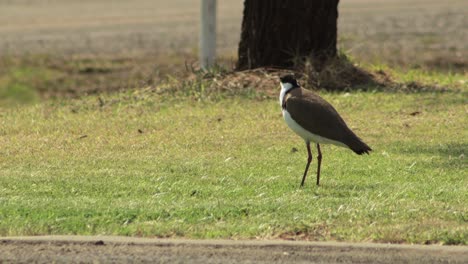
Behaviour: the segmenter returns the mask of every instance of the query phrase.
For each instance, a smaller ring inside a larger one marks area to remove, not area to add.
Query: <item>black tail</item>
[[[364,146],[364,147],[356,149],[352,149],[356,154],[360,155],[365,154],[363,153],[369,154],[370,151],[372,151],[372,149],[364,143],[363,142]]]
[[[355,152],[356,154],[360,155],[365,154],[363,153],[369,154],[370,151],[372,151],[372,149],[358,137],[355,134],[354,136],[347,145],[349,146],[351,150]]]

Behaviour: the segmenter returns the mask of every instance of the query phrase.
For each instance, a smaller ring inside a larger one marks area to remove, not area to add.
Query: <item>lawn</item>
[[[210,100],[194,100],[189,96],[172,97],[149,90],[140,89],[99,96],[87,96],[80,99],[49,100],[39,104],[0,109],[0,236],[62,234],[205,238],[258,239],[283,239],[459,244],[468,244],[468,182],[465,152],[468,148],[467,89],[410,93],[375,91],[344,93],[320,93],[338,109],[349,125],[374,149],[371,155],[359,156],[346,149],[326,145],[322,147],[323,156],[321,186],[314,186],[315,158],[304,189],[299,187],[307,156],[303,141],[288,129],[281,116],[280,106],[276,100],[252,96],[227,97]]]

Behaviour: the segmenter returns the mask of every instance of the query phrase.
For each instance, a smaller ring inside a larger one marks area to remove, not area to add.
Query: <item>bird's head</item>
[[[280,82],[282,89],[287,90],[291,89],[292,88],[299,87],[297,81],[293,75],[289,74],[288,75],[284,75],[280,77]]]

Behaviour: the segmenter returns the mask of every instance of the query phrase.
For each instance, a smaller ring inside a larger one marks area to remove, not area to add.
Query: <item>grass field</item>
[[[70,7],[72,1],[52,1],[53,7],[27,1],[6,1],[0,9],[0,113],[0,236],[54,234],[97,234],[157,237],[280,239],[358,241],[430,244],[468,244],[468,175],[465,156],[468,143],[466,52],[466,2],[416,1],[403,5],[401,0],[384,1],[354,0],[340,3],[340,48],[369,71],[389,74],[396,87],[371,87],[366,91],[343,93],[321,92],[342,114],[349,124],[374,150],[370,156],[358,156],[347,150],[331,146],[323,146],[322,187],[314,186],[315,159],[305,189],[299,186],[306,160],[306,151],[302,140],[284,125],[276,96],[280,89],[275,85],[258,88],[253,81],[242,89],[223,91],[210,88],[210,79],[203,80],[184,66],[195,61],[197,1],[178,0],[154,9],[152,1],[141,0],[134,10],[127,1],[114,1],[111,6],[101,1],[88,1]],[[239,35],[241,5],[237,1],[220,1],[219,42],[223,68],[232,64]]]
[[[304,188],[298,188],[306,157],[303,141],[289,131],[283,122],[277,101],[249,99],[245,97],[196,102],[189,97],[176,99],[143,90],[136,90],[102,97],[89,97],[79,100],[47,103],[2,112],[0,135],[1,166],[0,175],[0,235],[77,234],[112,234],[140,236],[211,238],[266,238],[459,244],[466,244],[468,240],[467,208],[468,198],[465,152],[467,144],[466,92],[414,93],[357,92],[350,94],[324,94],[343,114],[350,124],[375,150],[370,156],[358,156],[347,150],[328,146],[323,148],[324,157],[322,187],[315,187],[312,173]]]

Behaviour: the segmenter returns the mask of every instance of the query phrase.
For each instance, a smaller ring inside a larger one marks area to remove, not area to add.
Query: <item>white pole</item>
[[[201,15],[200,19],[201,23],[200,28],[200,37],[199,56],[200,64],[203,69],[207,69],[213,66],[215,61],[216,53],[216,0],[201,0]]]

